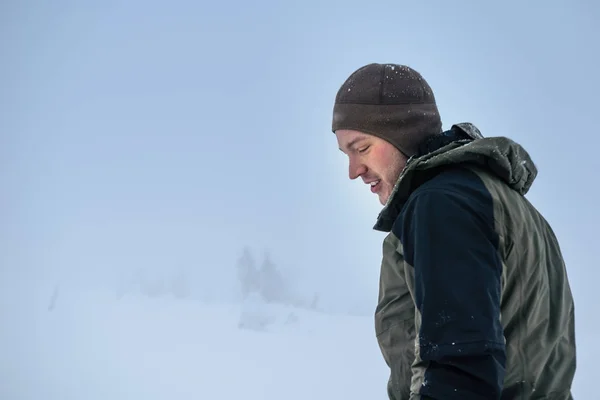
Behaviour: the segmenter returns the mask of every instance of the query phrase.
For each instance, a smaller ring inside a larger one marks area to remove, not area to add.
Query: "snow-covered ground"
[[[328,314],[279,306],[267,306],[257,301],[239,305],[209,305],[198,301],[177,299],[172,297],[152,298],[140,295],[126,295],[118,299],[114,291],[62,290],[50,311],[51,290],[39,291],[37,296],[5,292],[1,295],[0,362],[0,399],[12,400],[199,399],[356,399],[384,399],[387,370],[375,341],[371,318]],[[588,369],[600,354],[597,348],[588,347],[589,351],[580,351],[580,375],[574,394],[597,393],[590,391],[595,370]]]
[[[0,333],[0,399],[14,400],[161,399],[360,399],[385,397],[386,370],[374,339],[371,320],[365,317],[333,316],[305,310],[256,304],[238,305],[207,305],[197,301],[127,295],[118,300],[113,292],[81,292],[61,290],[52,311],[48,310],[49,294],[28,302],[12,297],[13,306],[2,304],[3,321]]]

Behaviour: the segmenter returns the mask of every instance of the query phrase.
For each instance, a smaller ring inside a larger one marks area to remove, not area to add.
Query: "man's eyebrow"
[[[357,143],[363,140],[367,139],[368,138],[364,136],[360,136],[352,140],[344,146],[348,149],[349,148],[350,148]],[[341,148],[338,149],[343,152],[345,151]]]

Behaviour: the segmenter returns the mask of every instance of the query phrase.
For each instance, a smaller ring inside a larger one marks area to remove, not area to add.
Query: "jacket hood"
[[[374,229],[380,231],[389,232],[397,216],[413,191],[428,179],[443,169],[454,166],[472,166],[482,168],[495,175],[513,189],[522,195],[526,195],[537,175],[537,168],[527,152],[521,145],[506,137],[496,137],[484,138],[476,127],[471,123],[454,124],[450,130],[444,133],[445,138],[422,153],[410,158],[400,176],[386,204],[378,216]]]

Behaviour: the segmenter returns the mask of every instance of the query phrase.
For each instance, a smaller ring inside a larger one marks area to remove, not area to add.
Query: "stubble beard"
[[[385,206],[389,200],[390,196],[391,196],[395,186],[397,183],[401,173],[405,166],[405,162],[400,159],[396,159],[393,164],[388,167],[385,172],[384,183],[384,190],[386,191],[379,196],[380,203]]]

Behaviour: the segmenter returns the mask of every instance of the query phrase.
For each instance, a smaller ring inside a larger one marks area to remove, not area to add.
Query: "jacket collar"
[[[476,127],[469,123],[454,124],[450,130],[425,142],[421,145],[417,154],[409,159],[398,179],[387,202],[381,211],[373,228],[378,231],[389,232],[407,200],[415,189],[445,168],[462,165],[472,165],[482,167],[504,180],[511,188],[523,195],[527,193],[537,175],[537,168],[524,148],[510,139],[503,137],[484,138]]]

